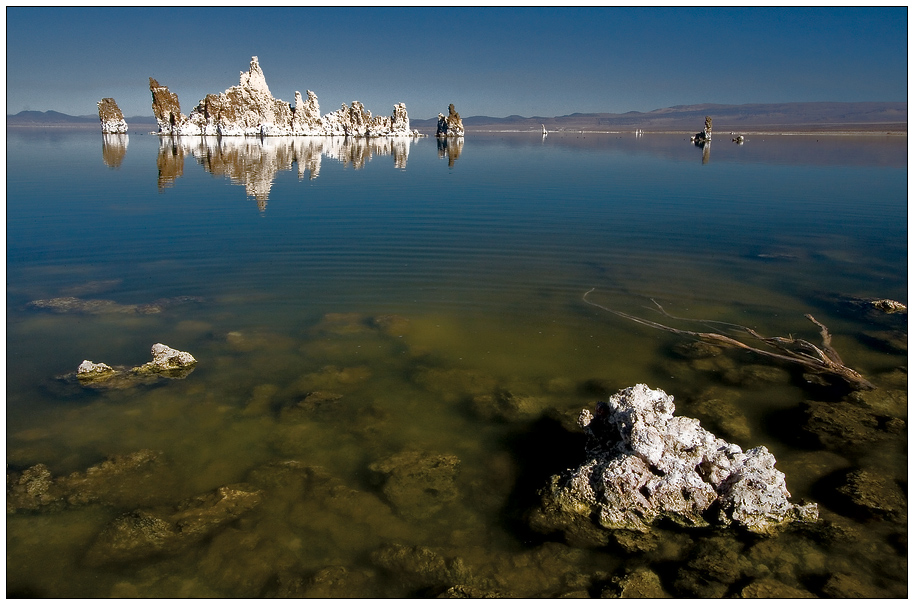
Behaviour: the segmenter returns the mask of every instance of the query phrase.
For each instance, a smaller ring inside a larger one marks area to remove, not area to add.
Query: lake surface
[[[99,133],[7,130],[7,465],[14,483],[33,466],[43,463],[53,480],[96,483],[7,514],[8,594],[59,597],[436,596],[457,585],[470,595],[589,596],[639,590],[632,579],[657,576],[654,588],[675,596],[907,596],[907,314],[876,311],[866,301],[890,299],[907,303],[907,141],[905,137],[749,136],[742,146],[721,135],[704,151],[680,135],[566,133],[470,135],[465,140],[237,139],[162,139],[145,133],[103,138]],[[581,410],[637,382],[669,392],[681,413],[744,449],[764,444],[775,456],[794,499],[819,502],[820,523],[765,539],[729,530],[670,530],[664,545],[648,552],[578,545],[530,530],[524,519],[551,475],[583,462],[583,442],[574,422]],[[686,337],[636,323],[584,302],[615,310],[693,331],[709,327],[660,315],[653,299],[671,316],[739,324],[762,333],[822,342],[807,313],[828,327],[841,358],[878,388],[863,395],[804,376],[797,367],[734,351],[695,359]],[[173,516],[196,497],[239,484],[259,493],[257,502],[208,526],[205,531],[121,561],[92,555],[117,518],[137,510]],[[147,362],[154,342],[189,352],[199,361],[188,375],[129,384],[81,383],[73,376],[83,359],[131,368]],[[107,459],[148,450],[155,460],[123,474],[99,466]]]

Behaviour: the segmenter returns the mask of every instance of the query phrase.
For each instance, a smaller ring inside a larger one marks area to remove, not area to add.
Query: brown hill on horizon
[[[705,115],[713,118],[713,128],[715,132],[806,131],[907,132],[907,102],[864,102],[850,103],[826,102],[730,105],[714,104],[685,105],[659,109],[648,112],[606,113],[577,113],[549,118],[513,116],[498,118],[483,116],[473,116],[462,119],[467,131],[509,130],[532,131],[541,130],[543,124],[550,131],[576,130],[595,131],[627,131],[642,130],[648,132],[698,132],[703,128]],[[411,126],[421,128],[434,127],[436,120],[411,120]]]

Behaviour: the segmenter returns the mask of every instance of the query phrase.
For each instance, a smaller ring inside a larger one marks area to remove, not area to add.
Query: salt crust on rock
[[[305,135],[370,137],[389,136],[412,136],[405,104],[395,104],[392,116],[373,116],[357,100],[347,107],[344,103],[338,111],[321,116],[317,96],[311,91],[307,91],[307,100],[296,90],[294,106],[272,96],[257,57],[253,56],[249,72],[241,72],[239,85],[229,88],[223,93],[207,95],[187,117],[182,114],[177,96],[151,77],[152,108],[159,126],[159,134],[185,136],[276,136]]]
[[[655,521],[665,518],[684,526],[737,525],[757,534],[773,534],[786,524],[796,521],[814,522],[818,517],[817,504],[797,505],[789,503],[784,474],[775,469],[775,459],[763,445],[743,452],[740,447],[720,439],[701,427],[697,419],[674,416],[673,397],[641,384],[617,392],[605,403],[598,403],[595,415],[588,410],[582,411],[578,422],[588,435],[587,462],[553,479],[543,493],[542,509],[533,517],[539,530],[570,529],[583,520],[594,519],[603,529],[648,532]]]
[[[95,363],[89,360],[84,360],[78,368],[76,374],[81,383],[85,385],[116,383],[120,386],[128,386],[134,383],[136,379],[146,376],[163,374],[167,376],[184,377],[192,370],[196,363],[196,359],[189,353],[177,350],[161,343],[157,343],[152,346],[151,351],[153,357],[152,361],[133,368],[113,367],[103,363]]]
[[[98,104],[99,117],[103,134],[125,134],[128,130],[128,126],[121,111],[113,98],[103,98]]]

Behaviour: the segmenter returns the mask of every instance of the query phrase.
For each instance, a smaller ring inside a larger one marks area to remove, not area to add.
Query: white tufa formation
[[[598,404],[595,415],[588,410],[582,412],[578,422],[589,436],[588,459],[584,464],[561,477],[553,477],[551,485],[544,493],[544,501],[550,509],[595,520],[603,529],[647,532],[653,522],[665,517],[683,526],[705,526],[709,521],[724,525],[738,525],[754,533],[770,534],[793,521],[815,521],[818,517],[817,504],[791,505],[783,473],[775,469],[775,459],[763,445],[743,452],[739,446],[720,439],[701,427],[697,419],[674,416],[673,397],[640,384],[618,392],[607,402]]]
[[[195,364],[197,360],[189,353],[180,351],[159,343],[153,345],[151,351],[154,359],[143,366],[143,368],[160,370],[165,371],[183,368]]]
[[[311,91],[307,91],[307,100],[296,90],[294,106],[272,96],[257,57],[251,59],[250,71],[241,73],[239,85],[230,88],[223,93],[207,95],[187,117],[181,114],[176,95],[150,78],[150,88],[153,98],[153,111],[159,125],[159,134],[191,136],[335,136],[369,137],[414,136],[409,127],[409,120],[404,103],[395,104],[393,115],[389,117],[373,117],[357,100],[347,107],[344,103],[340,110],[321,117],[317,96]]]
[[[97,103],[100,121],[103,134],[126,134],[128,131],[128,126],[121,111],[113,98],[104,98]]]
[[[77,370],[77,376],[94,376],[106,374],[114,371],[113,368],[103,363],[99,363],[97,364],[89,360],[84,360],[79,366]]]

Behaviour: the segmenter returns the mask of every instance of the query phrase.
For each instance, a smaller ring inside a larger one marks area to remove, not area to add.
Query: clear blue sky
[[[578,112],[646,111],[676,105],[703,103],[733,104],[806,101],[907,101],[907,6],[878,8],[366,8],[7,8],[7,113],[53,110],[75,115],[95,114],[101,97],[114,97],[126,116],[152,114],[147,78],[152,76],[178,94],[185,114],[203,97],[237,84],[239,72],[247,70],[251,56],[257,54],[274,97],[293,102],[295,90],[316,92],[323,114],[358,99],[375,115],[389,115],[395,102],[405,102],[411,119],[431,118],[453,103],[462,116],[555,116]]]

